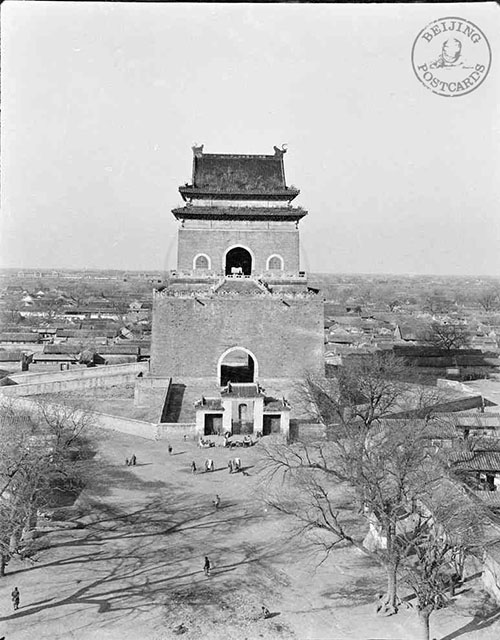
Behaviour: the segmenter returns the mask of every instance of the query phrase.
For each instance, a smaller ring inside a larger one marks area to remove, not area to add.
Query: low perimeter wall
[[[130,435],[144,438],[150,440],[162,440],[180,438],[186,436],[194,439],[196,436],[196,427],[195,423],[168,423],[156,424],[124,417],[116,416],[94,411],[88,412],[94,417],[96,427],[112,430]],[[13,398],[0,394],[0,406],[8,404],[26,411],[35,411],[37,407],[37,400],[30,399],[25,397],[15,397]],[[61,405],[55,403],[47,403],[52,407],[56,408]]]
[[[17,384],[0,388],[0,393],[9,396],[27,396],[109,386],[134,382],[139,374],[146,374],[149,369],[149,362],[140,362],[115,365],[108,365],[100,367],[84,368],[78,371],[72,370],[57,372],[15,374],[8,377]]]

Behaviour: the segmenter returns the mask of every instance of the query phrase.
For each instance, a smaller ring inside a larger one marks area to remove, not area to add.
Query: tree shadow
[[[485,614],[478,613],[474,615],[473,619],[461,628],[442,637],[441,640],[453,640],[469,633],[482,630],[500,621],[500,607],[499,607],[489,613]]]
[[[29,572],[30,579],[36,582],[36,571],[78,572],[79,581],[55,593],[55,597],[24,604],[21,610],[0,618],[1,621],[24,619],[37,624],[37,614],[48,610],[52,619],[64,618],[70,605],[83,613],[90,606],[93,614],[106,612],[132,618],[145,612],[157,610],[159,601],[166,606],[173,601],[173,593],[190,594],[191,600],[179,599],[183,606],[194,607],[193,601],[201,598],[202,606],[214,611],[220,603],[225,603],[227,614],[241,615],[234,602],[242,590],[243,574],[245,599],[258,611],[263,585],[272,585],[273,573],[279,565],[289,566],[283,555],[287,546],[266,537],[255,544],[249,544],[246,532],[253,527],[258,528],[265,518],[258,504],[235,502],[223,503],[217,514],[207,498],[179,485],[178,477],[171,481],[145,481],[120,465],[115,467],[101,462],[91,491],[72,512],[72,520],[83,524],[84,529],[55,531],[47,534],[49,547],[41,550],[42,554],[35,565],[22,567],[16,562],[7,575]],[[215,560],[214,575],[208,582],[203,573],[202,565],[204,553]],[[99,635],[99,622],[95,616],[87,625]],[[112,486],[127,489],[117,501]],[[130,503],[129,488],[141,493]],[[177,615],[174,602],[171,616]],[[224,542],[230,541],[230,549]]]

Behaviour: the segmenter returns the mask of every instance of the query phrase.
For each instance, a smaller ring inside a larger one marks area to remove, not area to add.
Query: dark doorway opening
[[[263,436],[274,434],[280,434],[281,419],[281,415],[268,415],[264,414],[263,419]]]
[[[252,260],[251,255],[248,250],[247,250],[242,247],[235,247],[226,253],[225,275],[251,275],[252,267]]]
[[[232,434],[253,434],[253,420],[252,411],[250,407],[245,403],[240,403],[238,406],[237,419],[232,421]]]
[[[205,436],[214,435],[222,435],[222,421],[223,417],[222,414],[205,414],[204,433]]]
[[[221,386],[226,386],[228,382],[237,383],[250,383],[254,382],[254,372],[255,368],[253,358],[244,351],[236,349],[226,355],[221,364],[221,369],[220,382]]]

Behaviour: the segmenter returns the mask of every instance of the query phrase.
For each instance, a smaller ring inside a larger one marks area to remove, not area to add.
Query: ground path
[[[181,636],[186,640],[262,639],[337,640],[410,640],[417,637],[416,613],[408,609],[390,618],[377,618],[373,612],[374,593],[383,589],[384,580],[379,568],[351,548],[340,548],[322,564],[316,552],[291,535],[291,521],[267,508],[259,490],[260,478],[256,472],[260,456],[260,446],[232,451],[221,449],[200,450],[193,442],[173,441],[173,455],[168,455],[166,442],[155,442],[111,432],[102,435],[99,452],[101,472],[96,475],[94,486],[79,498],[81,529],[51,533],[40,540],[51,543],[31,566],[12,560],[6,577],[0,581],[0,632],[7,640],[50,639],[65,640],[160,640],[179,637],[173,630],[182,623],[188,631]],[[433,636],[442,640],[498,640],[500,636],[500,612],[474,619],[474,594],[480,582],[476,578],[452,607],[433,615]],[[246,474],[228,474],[227,459],[235,455],[241,458]],[[13,614],[9,594],[16,584],[21,592],[21,609]],[[214,569],[208,579],[203,572],[203,556],[209,555]],[[263,603],[276,615],[268,620],[257,619]],[[206,457],[214,458],[215,472],[200,472]],[[139,465],[126,468],[124,460],[135,452]],[[217,511],[211,503],[217,493],[221,496],[221,507]],[[200,471],[193,476],[189,467],[194,459]]]

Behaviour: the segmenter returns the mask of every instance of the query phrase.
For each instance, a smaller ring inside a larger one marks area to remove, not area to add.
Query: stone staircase
[[[168,403],[163,409],[161,422],[178,423],[194,423],[196,419],[196,414],[194,405],[196,401],[200,400],[202,396],[209,397],[219,397],[220,391],[219,386],[209,382],[200,383],[198,381],[194,383],[187,380],[173,379],[170,393]]]

